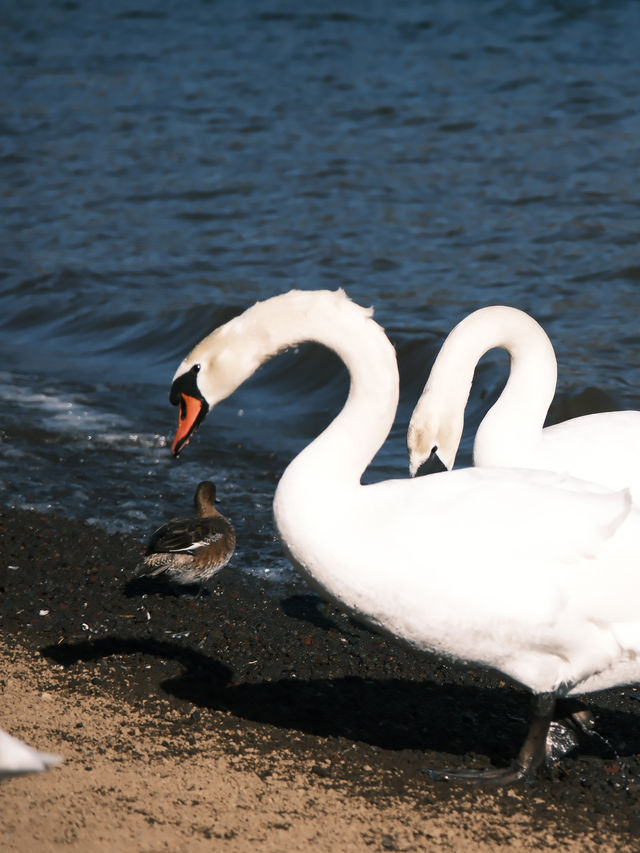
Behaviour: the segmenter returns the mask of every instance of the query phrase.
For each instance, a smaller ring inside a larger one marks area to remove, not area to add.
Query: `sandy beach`
[[[3,510],[0,515],[1,692],[0,727],[39,748],[62,753],[64,764],[45,773],[6,780],[0,784],[3,851],[233,851],[542,850],[591,851],[636,850],[640,821],[640,740],[636,688],[588,696],[603,739],[592,739],[533,781],[506,790],[459,786],[430,780],[424,769],[506,763],[515,755],[527,725],[528,695],[493,675],[412,652],[354,622],[301,585],[296,591],[265,588],[231,564],[201,595],[130,580],[142,548],[138,542],[81,523],[25,511]]]

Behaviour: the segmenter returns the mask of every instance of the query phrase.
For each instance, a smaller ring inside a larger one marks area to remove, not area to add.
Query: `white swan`
[[[474,465],[479,466],[500,466],[541,469],[562,472],[615,489],[640,486],[640,411],[618,411],[587,415],[544,428],[543,424],[555,392],[557,375],[556,357],[551,342],[541,326],[525,312],[507,306],[492,306],[477,310],[462,320],[447,337],[435,361],[423,392],[411,417],[407,438],[411,474],[427,472],[439,459],[447,469],[452,469],[462,434],[464,414],[477,362],[489,350],[495,347],[505,348],[511,356],[510,376],[501,396],[485,416],[477,431],[473,449]]]
[[[0,778],[28,773],[41,771],[58,764],[63,760],[60,756],[38,751],[0,729]]]
[[[180,407],[179,424],[171,450],[178,455],[208,411],[235,391],[267,358],[304,341],[316,341],[336,351],[352,376],[347,403],[330,425],[287,466],[274,498],[275,523],[284,549],[292,564],[337,603],[416,648],[498,669],[534,692],[534,719],[514,769],[486,771],[480,778],[509,781],[521,778],[543,761],[545,739],[557,697],[577,694],[640,680],[640,511],[633,507],[628,495],[549,472],[471,468],[425,477],[361,485],[362,474],[389,433],[396,411],[399,384],[395,352],[383,330],[371,318],[372,312],[355,305],[341,292],[290,292],[258,303],[211,333],[179,364],[169,398]],[[471,771],[446,776],[476,777]]]

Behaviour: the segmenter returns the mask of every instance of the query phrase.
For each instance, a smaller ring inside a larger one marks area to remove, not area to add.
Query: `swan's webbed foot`
[[[545,761],[547,734],[552,721],[556,702],[555,693],[537,694],[533,698],[533,718],[527,735],[514,764],[508,768],[468,769],[424,770],[432,780],[457,781],[468,783],[508,785],[532,776]]]
[[[571,728],[588,736],[592,735],[596,726],[596,717],[589,707],[579,700],[573,699],[558,699],[554,716],[554,721]]]
[[[556,711],[546,739],[545,758],[547,765],[552,765],[560,760],[573,751],[587,738],[593,737],[596,732],[596,717],[590,709],[583,704],[575,700],[559,700],[556,707]]]

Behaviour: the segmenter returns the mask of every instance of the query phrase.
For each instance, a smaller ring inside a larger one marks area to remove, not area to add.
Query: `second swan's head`
[[[425,390],[412,414],[407,435],[410,473],[412,477],[426,474],[442,472],[453,468],[463,428],[463,420],[450,411],[442,412],[432,394]]]

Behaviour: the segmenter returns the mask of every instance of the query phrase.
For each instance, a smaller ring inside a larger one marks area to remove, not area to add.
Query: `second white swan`
[[[511,358],[510,375],[502,394],[483,419],[477,431],[473,448],[474,465],[531,468],[562,472],[616,489],[625,487],[640,488],[640,411],[615,411],[578,417],[547,427],[544,422],[556,389],[557,367],[553,347],[543,328],[525,312],[506,306],[490,306],[476,311],[464,318],[448,335],[434,363],[423,392],[412,414],[407,436],[411,475],[419,474],[424,463],[432,465],[439,459],[447,469],[452,469],[463,431],[464,415],[477,363],[484,354],[494,347],[506,348]]]

